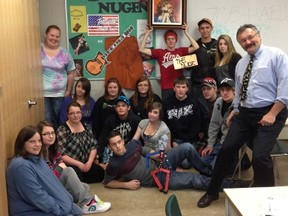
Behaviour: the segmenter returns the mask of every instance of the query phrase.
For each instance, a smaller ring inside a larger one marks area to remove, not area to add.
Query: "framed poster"
[[[153,27],[158,28],[181,28],[181,27],[186,21],[187,4],[187,0],[149,0],[148,5],[148,24]]]

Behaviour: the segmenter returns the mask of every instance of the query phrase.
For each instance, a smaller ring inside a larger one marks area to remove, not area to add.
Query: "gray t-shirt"
[[[149,136],[145,134],[145,131],[148,125],[149,121],[149,119],[144,119],[142,120],[141,120],[138,126],[141,128],[141,138],[143,139],[144,143],[143,151],[145,155],[146,154],[150,152],[150,150],[158,151],[161,150],[165,150],[166,148],[170,143],[168,143],[169,141],[169,137],[170,131],[165,122],[161,121],[161,123],[158,129],[154,134]]]

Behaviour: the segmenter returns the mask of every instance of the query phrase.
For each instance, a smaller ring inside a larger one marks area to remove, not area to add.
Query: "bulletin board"
[[[150,59],[146,56],[142,56],[138,50],[138,47],[145,33],[147,22],[147,1],[131,0],[66,0],[67,35],[68,37],[69,50],[75,62],[77,72],[77,76],[82,76],[92,80],[103,80],[109,67],[113,66],[117,68],[121,67],[115,64],[120,60],[114,57],[115,61],[111,61],[110,57],[117,53],[117,49],[121,46],[127,49],[127,56],[131,47],[136,47],[137,50],[129,60],[131,63],[137,60],[141,60],[140,64],[142,69],[142,73],[151,78],[155,77],[155,61]],[[154,41],[154,35],[152,34],[147,41],[146,47],[153,47]],[[135,41],[137,46],[130,46],[127,42],[128,40]],[[125,62],[122,64],[130,64]]]

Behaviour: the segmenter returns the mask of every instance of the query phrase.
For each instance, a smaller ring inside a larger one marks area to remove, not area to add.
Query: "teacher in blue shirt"
[[[221,183],[240,148],[247,142],[251,143],[250,147],[253,152],[252,164],[254,172],[254,187],[261,187],[274,186],[274,181],[273,164],[270,153],[276,140],[284,125],[287,118],[288,92],[288,57],[283,51],[278,48],[263,46],[259,30],[253,24],[245,24],[238,29],[237,34],[237,40],[241,46],[247,53],[237,64],[235,74],[235,98],[233,102],[234,109],[231,113],[227,120],[228,125],[231,123],[227,136],[217,159],[213,175],[207,191],[198,202],[198,207],[202,208],[209,206],[211,202],[219,198],[219,191]]]

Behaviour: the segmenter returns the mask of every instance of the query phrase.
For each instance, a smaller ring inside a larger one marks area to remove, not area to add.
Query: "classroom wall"
[[[198,30],[197,22],[204,17],[208,17],[213,20],[214,29],[212,33],[213,37],[217,38],[222,34],[226,34],[230,35],[238,52],[245,56],[245,53],[236,41],[235,35],[238,27],[246,23],[253,23],[258,27],[261,33],[263,43],[266,45],[279,47],[288,53],[288,43],[285,43],[288,37],[288,33],[287,29],[288,23],[288,0],[273,0],[275,1],[265,0],[258,1],[238,0],[220,0],[216,1],[212,0],[206,0],[204,5],[202,0],[187,0],[187,21],[192,36],[196,39],[200,37]],[[39,0],[40,6],[40,20],[41,34],[43,35],[47,26],[51,24],[58,24],[62,30],[62,37],[61,42],[62,46],[67,47],[67,40],[65,10],[65,0]],[[96,81],[92,80],[92,96],[96,99],[103,94],[103,81]],[[165,30],[156,30],[156,47],[164,47],[163,34]],[[179,38],[178,46],[186,46],[189,44],[182,30],[177,30],[180,40]],[[152,80],[153,90],[160,95],[160,88],[158,80]],[[129,97],[133,92],[130,91],[126,91]],[[159,67],[156,67],[157,72],[157,76],[159,76]]]

